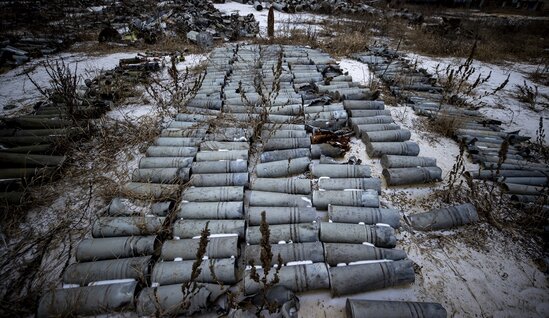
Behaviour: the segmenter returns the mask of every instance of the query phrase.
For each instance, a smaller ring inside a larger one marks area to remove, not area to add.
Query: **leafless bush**
[[[538,98],[539,94],[537,85],[530,85],[524,80],[522,85],[516,85],[516,89],[515,94],[516,98],[521,102],[526,104],[529,109],[536,112],[539,112],[549,107],[549,105],[544,105],[538,102]]]
[[[77,92],[79,80],[77,73],[78,65],[75,66],[74,70],[69,66],[71,65],[65,63],[63,59],[58,59],[53,61],[47,60],[42,64],[50,80],[50,88],[44,88],[37,83],[28,73],[26,73],[31,83],[35,86],[42,96],[66,107],[66,111],[69,118],[76,120],[75,116],[75,110],[84,100],[80,98]]]
[[[176,56],[172,56],[170,66],[167,72],[168,78],[164,78],[162,74],[152,78],[149,84],[145,86],[145,90],[162,112],[169,116],[184,109],[185,103],[194,96],[202,84],[205,74],[201,73],[200,66],[193,69],[186,68],[182,73],[177,67],[177,60]]]
[[[267,292],[273,287],[279,283],[279,272],[282,266],[283,261],[279,253],[278,258],[278,264],[274,271],[273,277],[269,278],[269,273],[273,270],[271,266],[274,257],[271,250],[270,239],[270,231],[269,226],[266,220],[266,212],[262,210],[261,215],[260,229],[261,235],[261,239],[260,243],[261,247],[260,257],[263,270],[263,274],[261,277],[256,271],[254,262],[252,260],[249,264],[251,267],[250,278],[260,285],[260,290],[261,300],[260,304],[257,308],[256,314],[259,316],[263,310],[268,310],[269,313],[274,313],[278,311],[278,304],[270,301],[267,297]]]
[[[509,81],[509,76],[496,88],[491,91],[487,91],[480,95],[476,94],[476,89],[488,82],[491,77],[491,71],[487,76],[477,75],[477,71],[473,64],[477,48],[477,42],[475,42],[471,48],[468,58],[461,65],[449,65],[442,71],[437,64],[435,72],[439,83],[443,89],[443,101],[452,105],[460,107],[478,107],[481,103],[481,98],[488,96],[493,96],[497,94],[506,86]],[[476,77],[473,83],[470,82]]]
[[[465,171],[465,166],[464,162],[465,158],[464,154],[465,150],[465,145],[460,142],[459,153],[456,157],[456,160],[450,172],[447,186],[445,190],[446,191],[446,195],[444,199],[445,203],[449,203],[452,194],[456,187],[457,186],[461,186],[463,182],[462,178]],[[458,183],[459,180],[459,185]]]
[[[545,61],[545,64],[539,64],[535,71],[529,74],[529,78],[533,81],[541,84],[547,86],[549,86],[549,66]]]

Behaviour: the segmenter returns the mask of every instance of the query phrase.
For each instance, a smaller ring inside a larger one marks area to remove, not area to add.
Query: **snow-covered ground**
[[[371,83],[375,81],[375,76],[369,70],[367,65],[358,61],[350,59],[342,59],[338,62],[341,68],[341,69],[348,73],[348,75],[352,76],[354,82],[358,82],[363,85],[371,85]]]
[[[538,103],[549,106],[549,87],[534,82],[527,76],[538,69],[537,65],[517,63],[492,64],[474,60],[472,65],[475,69],[475,73],[470,77],[470,81],[474,82],[479,74],[484,78],[491,74],[489,80],[476,90],[476,94],[481,97],[473,101],[477,105],[484,105],[479,110],[489,118],[500,120],[504,123],[503,127],[511,131],[520,130],[523,135],[530,136],[535,141],[540,118],[543,116],[546,128],[549,117],[549,110],[538,107],[538,111],[534,111],[526,104],[520,101],[516,97],[518,86],[524,86],[524,82],[530,87],[538,86]],[[436,58],[415,54],[407,54],[410,59],[418,62],[418,67],[425,68],[430,74],[435,74],[437,65],[442,74],[448,65],[458,66],[464,63],[464,59],[450,58]],[[507,85],[498,93],[494,95],[488,94],[502,84],[509,77]],[[545,142],[549,144],[549,135],[545,135]]]
[[[301,13],[291,14],[274,10],[275,30],[275,34],[289,31],[293,29],[298,29],[310,32],[318,32],[321,28],[318,24],[328,17],[319,15],[307,13]],[[219,4],[214,4],[214,6],[224,14],[238,13],[243,16],[250,14],[254,15],[255,19],[259,22],[260,28],[260,32],[259,36],[263,37],[267,37],[267,23],[268,9],[264,9],[261,11],[256,11],[252,5],[243,4],[229,1],[227,3]]]

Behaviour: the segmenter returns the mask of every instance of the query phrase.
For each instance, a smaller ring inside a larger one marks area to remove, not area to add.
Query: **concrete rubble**
[[[311,1],[299,0],[286,0],[264,1],[257,1],[239,0],[235,2],[252,4],[256,10],[260,11],[264,8],[268,8],[270,6],[274,7],[275,10],[288,13],[305,12],[315,12],[325,14],[342,13],[346,14],[365,13],[372,13],[378,10],[374,8],[358,1],[338,0],[315,0]],[[257,5],[263,3],[260,7]]]
[[[185,0],[150,2],[145,0],[132,1],[131,3],[103,0],[98,0],[88,7],[61,5],[55,2],[45,3],[38,1],[27,1],[23,7],[16,2],[7,1],[0,3],[0,10],[11,12],[20,19],[7,20],[2,23],[3,31],[0,40],[0,66],[15,66],[23,64],[33,58],[46,56],[66,48],[72,44],[81,41],[80,37],[89,37],[90,33],[98,34],[97,42],[114,42],[123,45],[131,45],[137,42],[153,44],[163,38],[186,38],[190,41],[204,47],[211,47],[213,39],[226,41],[255,36],[259,31],[259,25],[253,15],[243,16],[236,14],[224,15],[208,1],[196,0],[189,1]],[[33,36],[29,35],[28,26],[20,21],[36,21],[45,24],[37,31],[33,29]]]

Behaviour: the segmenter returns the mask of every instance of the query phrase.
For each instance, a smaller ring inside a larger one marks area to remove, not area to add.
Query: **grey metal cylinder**
[[[196,99],[196,98],[189,101],[188,100],[187,106],[190,107],[196,107],[200,108],[213,109],[217,110],[221,109],[222,104],[222,100],[218,99],[210,98],[212,99]]]
[[[343,263],[346,264],[353,262],[388,259],[386,260],[401,260],[407,257],[407,253],[403,250],[388,248],[380,248],[364,244],[340,243],[323,243],[324,247],[326,263],[333,267]]]
[[[265,107],[266,112],[269,114],[283,115],[292,116],[296,116],[301,114],[303,110],[303,106],[300,104],[285,104],[287,105],[271,106]]]
[[[284,193],[261,191],[252,190],[247,192],[250,206],[254,206],[293,207],[307,207],[312,205],[310,195],[297,195]]]
[[[369,157],[374,158],[378,158],[384,155],[394,155],[413,156],[417,156],[420,151],[419,145],[417,143],[409,141],[403,142],[372,142],[366,145],[366,150]]]
[[[331,178],[321,177],[318,182],[319,189],[326,190],[337,190],[354,189],[358,189],[362,190],[371,189],[376,190],[381,195],[381,180],[378,178]]]
[[[202,122],[210,120],[215,118],[216,116],[197,114],[177,114],[176,116],[176,120],[181,121],[198,122]]]
[[[173,201],[167,201],[163,202],[158,202],[151,204],[151,213],[155,215],[162,216],[166,216],[170,212],[174,205]]]
[[[278,130],[299,130],[303,131],[305,130],[305,126],[301,124],[288,124],[270,123],[264,123],[262,127],[265,129]]]
[[[231,161],[227,160],[220,161],[209,161],[195,162],[192,164],[191,171],[194,174],[223,173],[229,173],[248,172],[248,166],[247,161],[243,160],[235,160]]]
[[[180,186],[178,185],[165,184],[147,183],[133,182],[129,182],[124,185],[122,191],[124,194],[131,197],[135,197],[143,199],[152,199],[161,200],[172,199],[176,197],[180,191]]]
[[[328,209],[328,216],[330,220],[339,223],[358,223],[362,222],[366,224],[375,224],[380,223],[387,224],[394,228],[400,228],[400,214],[398,210],[394,209],[356,207],[330,205]]]
[[[371,117],[354,117],[350,118],[350,122],[352,126],[364,124],[387,124],[394,123],[394,119],[390,116],[375,116]]]
[[[347,299],[346,308],[347,317],[351,318],[372,317],[390,317],[413,318],[447,318],[447,313],[442,304],[426,302],[412,302],[396,301],[374,300]]]
[[[104,237],[110,237],[154,235],[160,232],[165,219],[165,217],[102,217],[95,221],[93,225],[92,232],[93,237],[97,238]]]
[[[162,245],[160,259],[166,261],[172,261],[177,258],[181,258],[183,260],[195,260],[197,251],[199,247],[200,241],[199,239],[182,239],[178,240],[167,240]],[[236,257],[238,256],[238,236],[227,236],[223,237],[209,237],[205,255],[210,259],[216,259]]]
[[[479,172],[477,171],[468,171],[464,173],[476,179],[487,180],[496,180],[500,177],[545,177],[548,175],[542,171],[528,170],[504,170],[502,169],[498,172],[495,168],[494,170],[483,170]]]
[[[309,148],[299,148],[297,149],[292,149],[282,150],[263,152],[260,156],[260,161],[263,163],[284,160],[300,158],[306,157],[310,157],[311,153]]]
[[[549,178],[547,177],[500,177],[497,182],[503,182],[513,184],[520,184],[524,185],[533,186],[543,187],[548,185],[549,183]]]
[[[250,189],[255,190],[287,193],[294,194],[311,194],[311,181],[308,179],[282,178],[256,178],[250,185]]]
[[[32,154],[24,153],[26,154],[0,152],[0,164],[4,167],[19,167],[28,168],[32,167],[55,166],[62,166],[66,159],[66,156],[57,156]],[[6,145],[5,144],[0,141],[0,144]]]
[[[174,120],[170,122],[166,129],[169,131],[175,131],[176,129],[180,129],[180,131],[197,131],[207,129],[208,124],[200,122],[187,122]],[[198,136],[189,132],[188,134],[183,134],[176,136],[179,134],[165,133],[161,133],[161,137],[194,137]]]
[[[322,242],[306,242],[304,243],[280,244],[271,244],[271,251],[274,257],[271,261],[271,266],[278,264],[278,254],[281,258],[284,265],[290,262],[303,261],[312,261],[313,263],[324,262],[324,250]],[[250,245],[245,247],[245,260],[246,264],[250,264],[250,261],[253,261],[254,265],[262,265],[261,260],[261,245]]]
[[[174,183],[183,183],[189,180],[190,168],[148,168],[146,169],[135,169],[132,174],[132,182],[157,183],[163,183],[167,184]]]
[[[84,285],[92,282],[119,279],[129,279],[144,280],[148,273],[148,268],[151,257],[147,256],[145,257],[124,258],[122,259],[104,260],[92,262],[76,263],[69,265],[66,269],[63,275],[63,282],[70,284],[79,284]]]
[[[340,165],[328,164],[312,164],[311,167],[311,171],[314,176],[320,178],[320,177],[341,178],[367,178],[371,177],[371,170],[369,166],[363,165],[350,165],[344,164]]]
[[[311,146],[311,142],[310,138],[307,137],[303,138],[271,138],[264,142],[263,148],[265,151],[278,150],[290,149],[303,148],[307,148]]]
[[[258,206],[249,206],[247,210],[248,221],[250,225],[259,225],[261,221],[261,213],[265,211],[267,223],[271,225],[276,224],[301,223],[308,223],[316,220],[316,209],[311,207],[280,207]]]
[[[548,173],[549,173],[549,166],[544,168],[538,167],[529,167],[528,165],[520,164],[513,164],[503,163],[500,168],[500,169],[505,170],[535,170],[542,171]],[[498,166],[498,162],[483,162],[483,167],[487,169],[492,169],[497,170]]]
[[[302,138],[307,137],[307,132],[304,130],[263,130],[261,133],[261,139],[266,140],[264,139],[277,138]]]
[[[399,168],[383,169],[382,173],[388,185],[403,185],[423,183],[427,183],[442,180],[442,170],[438,167],[417,167]]]
[[[317,190],[313,191],[313,205],[319,209],[326,210],[330,204],[335,205],[351,206],[370,207],[379,207],[379,199],[377,190],[368,189],[366,190],[357,190],[343,191],[331,190],[323,191]]]
[[[356,243],[358,244],[366,242],[371,243],[378,247],[386,247],[390,248],[395,247],[396,243],[395,230],[388,226],[373,226],[362,224],[339,223],[321,222],[320,227],[320,238],[322,242],[345,243]]]
[[[400,130],[400,126],[396,124],[362,124],[358,125],[355,125],[353,128],[357,136],[362,136],[367,132],[385,131]]]
[[[521,184],[515,184],[506,182],[502,184],[502,187],[506,192],[510,194],[531,195],[540,195],[544,193],[545,187],[533,186]]]
[[[199,145],[202,140],[202,138],[180,137],[159,137],[154,141],[154,145],[159,146],[165,146],[188,147],[194,147],[198,145]]]
[[[519,160],[507,158],[506,159],[504,163],[506,164],[510,164],[527,167],[524,169],[530,169],[535,170],[533,169],[538,168],[540,170],[548,170],[547,165],[546,165],[542,163],[536,163],[530,162],[523,160]],[[489,156],[485,155],[487,156],[478,156],[478,157],[483,160],[480,161],[492,162],[497,164],[499,162],[500,158],[497,156]]]
[[[352,117],[364,117],[383,116],[391,116],[391,114],[390,110],[354,110],[352,113]]]
[[[305,114],[312,114],[314,117],[315,113],[329,112],[338,111],[342,111],[344,107],[340,105],[342,104],[332,104],[332,105],[312,106],[308,106],[304,108]]]
[[[488,131],[483,131],[468,129],[457,129],[456,132],[457,135],[461,135],[480,136],[497,136],[502,138],[506,138],[509,134],[504,132]]]
[[[196,162],[206,161],[233,160],[239,160],[248,161],[248,150],[239,150],[217,151],[204,151],[200,150],[196,155]]]
[[[193,174],[190,180],[190,185],[197,187],[204,187],[227,186],[247,186],[249,177],[247,172],[242,173],[226,173],[204,174]]]
[[[147,316],[152,317],[168,316],[173,317],[182,315],[187,317],[200,312],[205,308],[211,308],[216,300],[227,291],[228,286],[223,286],[216,284],[198,283],[192,286],[187,290],[183,291],[184,285],[180,284],[160,286],[153,288],[144,288],[138,295],[136,305],[136,310],[139,317]],[[188,306],[181,306],[187,301]],[[193,291],[193,287],[197,288]]]
[[[129,237],[114,237],[106,238],[84,239],[77,246],[75,255],[78,262],[86,262],[99,260],[125,258],[150,255],[154,254],[155,244],[158,243],[155,236],[131,236]]]
[[[221,151],[242,150],[249,150],[250,146],[247,142],[232,142],[212,141],[205,141],[200,144],[200,150],[203,151]]]
[[[237,234],[239,238],[243,238],[245,233],[245,220],[177,220],[173,225],[173,235],[182,238],[188,238],[199,237],[206,226],[206,223],[209,222],[208,227],[210,234]]]
[[[378,131],[366,132],[362,134],[362,138],[365,143],[376,142],[400,142],[409,140],[411,138],[411,134],[409,130],[402,129],[398,130]]]
[[[182,195],[182,201],[199,202],[207,202],[230,201],[242,201],[244,197],[244,187],[240,186],[225,186],[221,187],[193,187],[185,189]]]
[[[328,269],[324,263],[316,263],[312,264],[289,266],[285,266],[281,268],[278,274],[279,278],[279,285],[295,292],[300,292],[319,289],[327,289],[330,285]],[[244,293],[247,295],[254,294],[260,291],[261,285],[250,277],[250,271],[246,271],[244,278]],[[268,281],[273,281],[275,270],[271,268],[267,277]],[[256,271],[261,279],[264,275],[264,269],[257,269]]]
[[[197,152],[197,147],[182,147],[160,146],[150,146],[146,152],[147,157],[194,157]]]
[[[401,156],[395,155],[383,155],[380,161],[382,168],[386,169],[393,168],[421,167],[429,167],[436,166],[436,158],[426,157]]]
[[[270,225],[269,228],[270,232],[269,243],[275,244],[281,241],[298,243],[299,242],[313,242],[318,241],[318,225],[314,223],[298,223],[294,224],[288,224]],[[262,236],[260,230],[260,226],[248,226],[246,240],[250,245],[260,244]]]
[[[256,173],[259,178],[267,178],[286,177],[294,175],[303,173],[307,171],[311,160],[307,157],[302,157],[300,158],[289,159],[283,160],[266,162],[262,163],[256,165]]]
[[[116,197],[111,200],[107,209],[107,214],[110,216],[130,216],[140,214],[144,214],[145,210],[140,209],[140,207],[133,205],[130,200],[118,197]]]
[[[348,117],[347,113],[345,110],[341,109],[342,110],[335,111],[323,112],[306,114],[304,118],[308,121],[318,120],[323,121],[337,121],[339,120],[346,123],[346,121]]]
[[[195,158],[189,157],[143,157],[139,162],[139,168],[143,169],[154,168],[186,168],[190,167],[194,159]]]
[[[469,203],[463,204],[445,208],[432,210],[432,211],[412,215],[408,217],[413,228],[420,230],[439,230],[463,225],[478,222],[479,218],[475,207]]]
[[[359,100],[358,100],[344,100],[343,102],[343,106],[348,110],[385,110],[384,101]]]
[[[214,283],[221,282],[225,284],[232,284],[236,282],[236,273],[235,258],[225,258],[223,259],[210,259],[202,261],[200,266],[201,272],[194,281],[204,283]],[[163,285],[169,285],[189,282],[191,279],[192,271],[194,260],[188,260],[190,261],[158,262],[154,267],[151,276],[151,281]]]
[[[93,316],[103,314],[109,314],[117,311],[132,310],[134,307],[134,295],[137,286],[137,282],[128,282],[126,283],[120,283],[85,287],[64,289],[58,289],[48,292],[41,297],[38,305],[37,314],[38,318],[55,317],[84,316]]]
[[[235,202],[181,202],[181,207],[177,214],[178,217],[185,219],[241,219],[244,217],[243,204],[242,200]]]
[[[162,130],[160,136],[163,137],[204,137],[207,133],[207,126],[205,125],[198,128],[190,128],[180,127],[172,122],[169,128]]]
[[[329,269],[331,289],[332,296],[340,296],[350,294],[358,293],[390,287],[411,283],[415,282],[415,275],[413,267],[413,262],[408,260],[399,260],[401,261],[382,262],[366,264],[332,267]]]

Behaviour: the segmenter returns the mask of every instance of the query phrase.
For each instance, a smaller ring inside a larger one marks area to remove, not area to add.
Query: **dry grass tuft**
[[[456,130],[462,128],[463,124],[467,122],[463,117],[451,116],[442,112],[438,115],[433,117],[426,121],[426,129],[433,132],[438,133],[446,137],[453,138]]]

